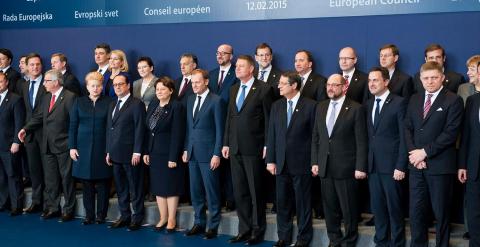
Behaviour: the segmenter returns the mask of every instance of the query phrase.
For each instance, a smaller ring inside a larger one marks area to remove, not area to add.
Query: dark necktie
[[[123,100],[118,100],[114,110],[114,113],[112,117],[115,117],[118,113],[120,109],[120,105],[122,101]]]
[[[262,70],[261,72],[260,70],[260,75],[259,80],[264,81],[264,76],[266,72],[266,70]]]
[[[222,70],[221,69],[221,73],[220,78],[218,82],[218,88],[220,89],[222,87],[224,78],[224,72],[226,71]]]
[[[197,104],[195,108],[193,118],[195,119],[197,116],[200,109],[201,102],[201,98],[203,97],[199,96],[198,95],[198,99]]]
[[[430,94],[427,94],[427,99],[424,106],[423,118],[425,119],[431,107],[431,99],[433,95],[433,94],[428,93]]]
[[[100,67],[98,70],[99,73],[102,73],[102,69]]]
[[[35,81],[30,81],[29,95],[30,105],[33,111],[34,105],[34,84],[37,82]]]
[[[349,75],[344,75],[344,78],[346,82],[345,81],[346,84],[344,92],[345,94],[347,91],[350,83],[349,79]]]
[[[149,121],[149,126],[150,130],[153,130],[156,126],[161,114],[161,110],[162,108],[159,103],[158,108],[156,108]]]
[[[188,78],[185,78],[183,87],[182,88],[179,93],[179,97],[180,96],[184,95],[186,90],[188,86],[189,81]]]
[[[247,87],[246,85],[242,85],[242,90],[238,99],[237,104],[237,109],[239,112],[241,108],[245,99],[246,87]]]
[[[381,100],[382,99],[378,98],[376,100],[376,107],[374,115],[373,124],[374,122],[374,128],[376,129],[378,127],[378,123],[380,112],[380,104]]]
[[[293,102],[292,100],[288,100],[288,104],[287,117],[287,128],[289,125],[292,117],[293,111]]]
[[[2,100],[2,96],[0,94],[0,108],[3,103]]]
[[[49,113],[51,112],[53,108],[55,103],[56,96],[54,93],[51,98],[50,104],[49,107]]]

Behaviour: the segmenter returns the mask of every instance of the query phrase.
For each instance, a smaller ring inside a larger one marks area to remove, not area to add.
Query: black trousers
[[[431,203],[436,222],[436,247],[445,247],[449,246],[450,232],[450,228],[449,224],[452,193],[455,176],[450,174],[446,175],[428,175],[420,171],[410,171],[410,214],[411,236],[411,247],[422,246],[428,246],[428,225],[429,221],[428,212],[430,211],[429,202]]]
[[[22,178],[22,168],[18,153],[17,154],[13,154],[8,151],[1,151],[0,154],[0,207],[5,205],[10,197],[11,209],[23,209],[23,202],[24,198]]]
[[[72,176],[72,161],[68,151],[56,154],[53,154],[47,151],[47,153],[43,155],[43,163],[45,175],[45,188],[44,195],[45,201],[44,208],[52,212],[58,211],[60,205],[61,191],[63,191],[65,202],[63,209],[63,213],[68,214],[74,213],[76,197],[74,186],[74,180]]]
[[[480,203],[480,182],[477,178],[477,181],[467,180],[466,187],[466,201],[467,215],[468,229],[470,236],[469,246],[474,247],[480,246],[480,209],[479,211]]]
[[[33,140],[30,142],[25,142],[25,150],[26,154],[30,178],[32,186],[32,204],[37,205],[43,205],[44,203],[43,195],[44,191],[44,179],[43,160],[42,155],[40,149],[40,141],[36,138],[32,136]]]
[[[355,246],[358,236],[358,205],[357,200],[358,188],[358,184],[352,173],[352,178],[341,179],[337,179],[329,177],[321,178],[321,189],[327,229],[327,234],[329,238],[331,246]],[[342,218],[344,221],[345,235],[342,234],[341,228]]]
[[[130,164],[122,164],[113,162],[113,171],[115,186],[118,197],[118,203],[120,210],[122,220],[139,224],[143,221],[144,215],[144,207],[143,174],[144,170],[141,164],[134,166]],[[130,202],[132,205],[133,213],[130,208]]]
[[[312,220],[311,195],[312,176],[310,174],[300,175],[282,174],[276,176],[277,202],[277,231],[279,240],[283,240],[291,244],[292,236],[294,211],[296,211],[297,219],[297,226],[298,230],[297,239],[309,243],[311,240],[313,235]],[[292,207],[295,205],[296,210]]]
[[[263,237],[266,227],[265,202],[262,193],[262,185],[263,171],[265,168],[264,160],[257,156],[231,155],[231,169],[234,192],[235,200],[237,208],[237,212],[239,219],[239,234],[245,234],[250,232],[254,237]]]
[[[96,202],[96,219],[105,219],[107,215],[108,211],[109,203],[109,195],[111,183],[111,179],[107,179],[87,180],[83,179],[81,180],[83,187],[83,203],[86,213],[86,218],[92,220],[95,218],[95,200]],[[96,199],[94,198],[96,194]]]

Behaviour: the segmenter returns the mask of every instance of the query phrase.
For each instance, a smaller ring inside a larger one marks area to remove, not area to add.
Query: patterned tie
[[[37,82],[35,81],[30,81],[29,95],[30,105],[33,111],[34,105],[34,84]]]
[[[247,87],[246,85],[242,85],[242,90],[238,99],[237,104],[237,109],[239,112],[241,108],[245,99],[246,87]]]
[[[261,72],[260,70],[260,75],[259,80],[264,81],[264,76],[266,72],[266,70],[262,70]]]
[[[376,107],[374,115],[373,124],[374,122],[374,128],[376,129],[378,126],[378,121],[380,114],[380,104],[381,100],[382,99],[378,98],[376,100]]]
[[[431,107],[431,99],[433,95],[433,94],[428,93],[430,94],[427,94],[427,99],[424,106],[423,117],[425,119]]]
[[[197,116],[200,109],[201,102],[201,98],[203,97],[199,96],[198,95],[198,99],[197,104],[195,108],[193,116],[194,119],[194,121]]]
[[[288,100],[288,104],[287,117],[287,128],[289,125],[292,117],[293,111],[293,102],[292,100]]]
[[[346,83],[345,89],[344,92],[345,94],[347,91],[350,83],[349,79],[349,75],[344,75],[344,76]]]
[[[51,112],[53,108],[55,103],[56,96],[57,95],[53,94],[50,102],[49,109],[49,113]]]
[[[123,100],[118,100],[116,105],[114,111],[112,118],[117,115],[120,109],[120,105],[122,101]]]
[[[224,72],[226,71],[222,70],[221,69],[221,74],[220,78],[218,82],[218,88],[220,89],[222,87],[224,79]]]
[[[178,96],[182,96],[185,92],[187,88],[189,82],[188,78],[185,78],[183,86],[180,91]]]
[[[331,101],[332,108],[331,113],[329,118],[328,120],[327,129],[329,137],[330,137],[333,130],[333,128],[335,124],[336,106],[338,102]]]
[[[150,118],[149,122],[149,126],[150,130],[153,130],[156,126],[161,114],[161,109],[164,108],[159,105],[161,104],[159,104]]]

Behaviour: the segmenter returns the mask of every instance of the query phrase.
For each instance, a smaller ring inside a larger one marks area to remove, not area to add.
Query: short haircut
[[[137,61],[137,65],[141,62],[145,62],[147,63],[149,67],[154,67],[154,66],[153,62],[151,58],[147,56],[144,56],[140,57]]]
[[[96,49],[104,49],[108,55],[112,51],[109,44],[103,43],[99,43],[101,44],[97,44],[95,48]]]
[[[117,75],[113,78],[115,79],[117,77],[121,77],[125,78],[125,80],[126,84],[130,84],[130,82],[128,76],[125,74],[120,73],[120,74]]]
[[[43,64],[42,60],[40,55],[36,53],[31,53],[27,55],[26,54],[26,59],[25,61],[28,66],[28,61],[33,58],[37,58],[39,59],[41,64]]]
[[[0,48],[0,54],[2,54],[9,58],[10,60],[11,62],[13,58],[13,56],[12,52],[8,49],[4,48]]]
[[[45,76],[46,75],[48,74],[52,76],[52,80],[57,80],[60,85],[63,86],[63,74],[59,71],[52,69],[45,72]]]
[[[156,88],[158,84],[161,84],[166,87],[171,91],[175,91],[175,87],[174,82],[170,77],[166,76],[162,76],[156,80],[154,86]]]
[[[191,72],[192,75],[197,74],[201,74],[203,79],[206,80],[210,79],[209,78],[209,74],[208,71],[201,69],[196,69]]]
[[[92,72],[89,72],[85,77],[85,83],[87,86],[88,82],[88,81],[95,80],[99,81],[103,83],[104,78],[102,74],[96,71]]]
[[[255,67],[255,60],[251,57],[253,56],[247,55],[240,55],[237,57],[237,61],[241,59],[242,60],[246,60],[249,64],[250,65],[254,67]]]
[[[180,59],[184,57],[189,58],[191,58],[194,63],[198,66],[198,59],[196,55],[192,53],[185,53],[181,55]]]
[[[381,51],[385,49],[391,49],[394,56],[397,55],[399,55],[399,50],[397,46],[393,44],[387,44],[383,46],[378,50]]]
[[[271,47],[266,43],[260,43],[260,44],[256,46],[255,52],[256,56],[257,54],[258,49],[263,49],[268,48],[271,54],[273,54],[273,51]]]
[[[51,58],[55,57],[59,57],[59,60],[62,62],[68,63],[68,60],[66,56],[62,53],[55,53],[53,54],[52,54]]]
[[[302,80],[300,75],[295,71],[286,71],[281,74],[281,76],[286,77],[290,86],[293,86],[293,84],[296,84],[296,86],[295,90],[298,91],[300,90]]]
[[[308,61],[313,63],[314,62],[313,60],[313,56],[311,52],[307,50],[303,49],[298,50],[295,54],[302,53],[302,52],[306,54]]]
[[[466,65],[468,67],[473,66],[477,66],[477,68],[480,64],[480,55],[474,55],[472,56],[467,60]]]
[[[388,69],[387,69],[383,67],[375,66],[377,67],[372,67],[369,72],[369,73],[374,72],[380,72],[382,76],[383,80],[389,80],[390,78]]]
[[[123,72],[128,72],[129,68],[127,58],[125,53],[121,50],[114,50],[110,52],[120,57],[122,61],[122,65],[120,69]]]
[[[445,57],[445,51],[443,47],[439,44],[434,43],[429,45],[425,48],[424,54],[426,58],[427,57],[427,53],[433,51],[437,50],[441,50],[442,52],[442,57]]]
[[[434,61],[430,61],[423,64],[420,69],[420,73],[431,70],[436,70],[443,74],[443,67],[438,63]]]

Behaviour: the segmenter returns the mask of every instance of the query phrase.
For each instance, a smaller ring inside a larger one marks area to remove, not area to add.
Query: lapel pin
[[[300,111],[298,110],[300,109],[295,109],[296,112]]]
[[[255,90],[257,88],[253,87],[252,86],[252,90]]]

